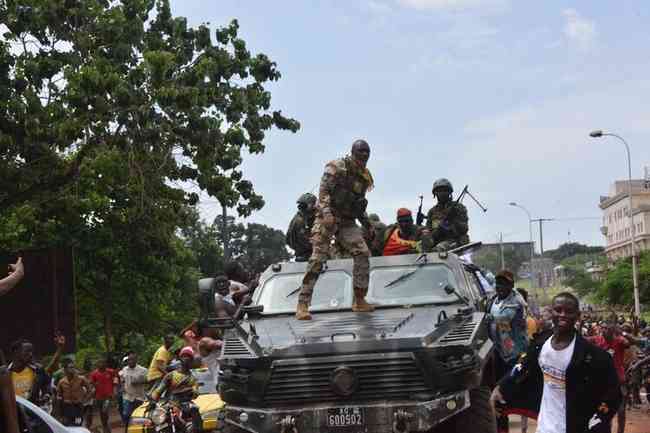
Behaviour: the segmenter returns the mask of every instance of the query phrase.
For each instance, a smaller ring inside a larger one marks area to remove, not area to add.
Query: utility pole
[[[538,218],[530,221],[533,222],[537,221],[539,224],[540,246],[540,265],[539,269],[540,281],[540,285],[544,292],[545,297],[548,298],[546,288],[547,284],[544,273],[543,258],[544,249],[543,246],[543,222],[553,221],[553,218]]]
[[[505,268],[504,252],[503,245],[503,234],[501,231],[499,234],[500,259],[501,266],[501,270],[504,270]]]

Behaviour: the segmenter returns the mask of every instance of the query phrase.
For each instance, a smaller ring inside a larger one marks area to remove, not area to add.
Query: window
[[[38,433],[52,433],[52,430],[48,424],[37,414],[26,406],[19,405],[18,409],[19,427],[21,432]]]

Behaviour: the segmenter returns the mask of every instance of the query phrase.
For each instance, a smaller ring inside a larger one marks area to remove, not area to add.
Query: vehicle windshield
[[[458,302],[458,297],[453,294],[449,295],[444,290],[445,285],[450,285],[458,289],[455,276],[451,269],[442,264],[429,264],[427,265],[398,266],[375,268],[371,270],[368,297],[369,301],[378,305],[405,305]],[[280,274],[273,276],[262,284],[256,303],[264,306],[264,314],[289,313],[295,311],[298,298],[298,291],[304,274]],[[351,308],[352,300],[352,276],[343,271],[328,271],[320,275],[314,290],[310,311],[345,309]]]

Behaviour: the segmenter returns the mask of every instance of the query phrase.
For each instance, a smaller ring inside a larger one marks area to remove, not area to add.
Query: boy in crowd
[[[538,414],[537,433],[609,432],[612,418],[621,403],[622,395],[620,391],[619,380],[612,358],[608,353],[592,344],[575,330],[580,315],[579,300],[567,291],[553,297],[552,309],[553,335],[541,344],[532,344],[525,355],[520,357],[519,362],[499,383],[493,392],[491,400],[497,411],[517,409],[521,413]]]
[[[58,381],[57,388],[57,398],[60,402],[60,405],[63,424],[67,426],[81,426],[83,422],[83,403],[87,398],[92,389],[90,384],[85,377],[79,375],[73,362],[69,360],[65,363],[64,370],[64,376]]]

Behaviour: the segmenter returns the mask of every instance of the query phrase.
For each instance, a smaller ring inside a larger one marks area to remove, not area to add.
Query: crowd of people
[[[489,320],[488,327],[490,337],[495,345],[495,376],[499,380],[492,397],[497,415],[497,427],[500,432],[508,431],[508,414],[522,414],[522,431],[527,431],[527,417],[537,418],[537,433],[581,431],[607,432],[611,431],[612,419],[617,416],[617,433],[625,432],[626,408],[642,406],[640,391],[644,387],[650,414],[650,344],[650,329],[644,321],[634,323],[612,313],[604,315],[581,311],[579,299],[570,292],[560,293],[553,298],[551,305],[542,308],[536,317],[528,307],[527,291],[514,288],[514,275],[508,271],[501,271],[495,278],[496,294],[487,307]]]
[[[200,329],[196,320],[176,334],[168,334],[152,356],[147,368],[139,364],[139,355],[134,351],[128,351],[121,356],[113,354],[100,357],[94,361],[87,356],[81,366],[73,354],[63,354],[66,338],[57,334],[54,339],[57,349],[45,367],[36,361],[34,345],[28,340],[20,339],[11,344],[9,369],[16,397],[28,400],[52,414],[67,426],[82,426],[103,433],[111,433],[110,413],[117,408],[126,432],[133,411],[146,402],[156,402],[164,395],[172,400],[182,395],[191,399],[196,394],[198,383],[191,373],[191,369],[204,367],[210,371],[215,384],[219,382],[217,360],[222,344],[218,331]],[[221,306],[224,314],[232,314],[256,283],[238,262],[231,262],[225,265],[224,275],[215,278],[226,290],[217,292],[216,306],[218,311]],[[20,260],[11,267],[13,275],[21,275],[12,282],[12,288],[22,277],[24,270]],[[197,410],[192,409],[191,417],[197,431],[200,420]],[[95,422],[98,414],[99,423]]]

